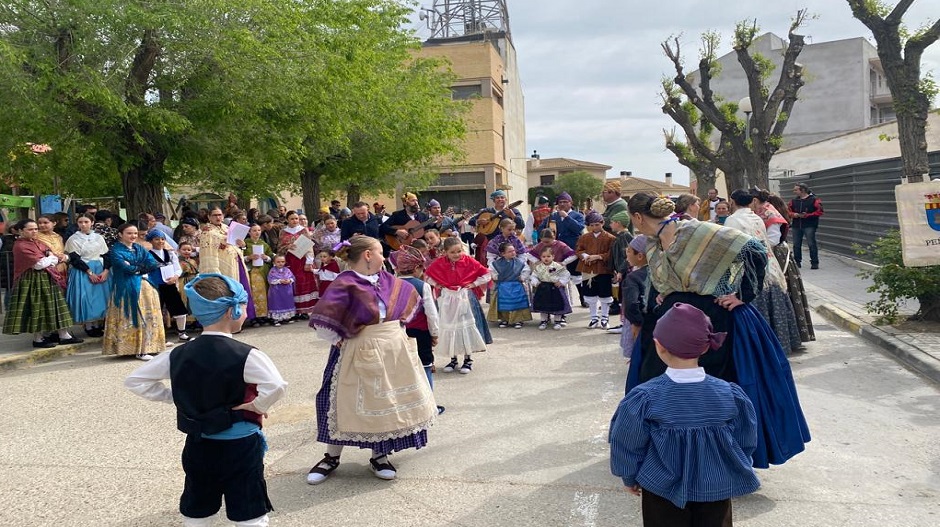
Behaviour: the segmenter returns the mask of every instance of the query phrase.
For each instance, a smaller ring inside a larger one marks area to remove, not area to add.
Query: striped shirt
[[[611,421],[609,437],[611,448],[611,472],[621,478],[626,486],[639,485],[645,490],[667,499],[680,508],[684,508],[687,502],[711,502],[751,493],[759,488],[759,482],[752,468],[751,456],[757,445],[756,415],[750,400],[739,386],[705,374],[703,370],[669,370],[664,374],[632,389],[621,402]]]

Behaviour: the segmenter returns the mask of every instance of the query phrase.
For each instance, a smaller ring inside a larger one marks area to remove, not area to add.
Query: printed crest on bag
[[[927,223],[933,230],[940,231],[940,193],[936,193],[932,194],[924,194],[926,201],[924,205],[927,219]]]

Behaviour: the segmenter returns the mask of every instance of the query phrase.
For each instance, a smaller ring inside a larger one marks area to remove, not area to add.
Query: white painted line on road
[[[599,493],[593,493],[587,494],[579,491],[575,493],[571,510],[570,526],[589,527],[594,527],[596,524],[596,520],[598,513]]]

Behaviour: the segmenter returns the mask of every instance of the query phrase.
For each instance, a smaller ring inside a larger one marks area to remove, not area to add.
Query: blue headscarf
[[[190,308],[193,314],[202,326],[208,326],[220,321],[227,311],[231,307],[233,320],[240,318],[242,313],[242,306],[248,303],[248,294],[241,284],[229,277],[215,273],[198,274],[197,277],[185,285],[185,289]],[[224,281],[233,294],[232,296],[221,297],[215,300],[208,300],[199,295],[194,286],[203,279],[212,277],[218,278]]]
[[[166,239],[166,235],[160,229],[154,228],[147,232],[145,236],[145,240],[149,242],[156,238],[161,238]]]
[[[489,195],[490,199],[493,200],[498,197],[505,197],[508,195],[502,190],[496,190]]]

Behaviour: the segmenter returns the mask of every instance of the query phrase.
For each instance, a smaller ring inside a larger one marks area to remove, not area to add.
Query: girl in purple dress
[[[387,480],[395,479],[398,473],[387,457],[393,452],[426,446],[427,430],[438,411],[427,377],[402,325],[414,319],[421,309],[420,297],[413,286],[385,271],[382,246],[376,239],[365,236],[354,236],[338,255],[349,263],[349,269],[339,274],[313,309],[310,316],[310,326],[315,328],[318,336],[332,344],[321,387],[316,397],[317,423],[317,441],[326,444],[326,455],[308,472],[307,483],[314,485],[324,482],[338,467],[344,445],[371,450],[370,468],[376,477]]]
[[[268,275],[268,315],[274,322],[274,327],[279,327],[282,322],[290,323],[296,314],[296,309],[294,299],[294,286],[295,278],[292,272],[286,265],[286,258],[282,255],[277,255],[273,261],[273,267]]]

